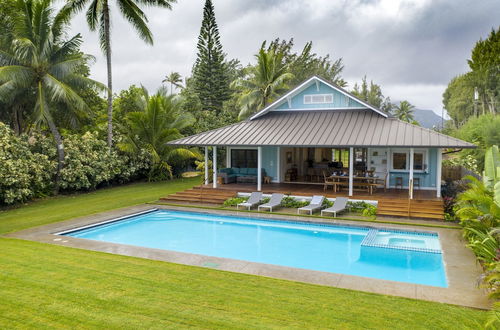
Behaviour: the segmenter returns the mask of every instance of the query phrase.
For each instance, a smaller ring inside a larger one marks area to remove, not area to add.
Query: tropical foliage
[[[106,56],[107,66],[107,83],[108,89],[107,98],[108,134],[107,141],[110,148],[113,143],[113,122],[112,118],[113,114],[112,101],[113,94],[112,81],[111,40],[111,11],[110,0],[68,0],[63,11],[78,12],[84,10],[87,6],[86,16],[88,25],[91,31],[98,31],[100,46]],[[117,6],[123,18],[129,22],[135,29],[142,40],[149,44],[153,44],[153,37],[151,32],[147,25],[147,17],[140,7],[140,5],[155,6],[170,9],[175,0],[116,0]]]
[[[500,27],[493,29],[486,40],[479,40],[475,45],[471,52],[471,58],[467,61],[471,70],[452,79],[443,95],[443,102],[444,106],[451,118],[454,127],[457,128],[465,124],[469,118],[489,113],[493,115],[498,114],[498,106],[500,103],[500,55]]]
[[[246,76],[235,81],[232,86],[241,92],[238,101],[240,107],[239,118],[242,119],[246,118],[260,109],[262,109],[289,87],[287,83],[294,77],[292,73],[288,72],[288,66],[283,60],[284,54],[275,47],[273,47],[267,51],[264,43],[256,56],[257,62],[257,66],[247,68],[246,72]]]
[[[408,102],[409,101],[403,100],[405,101],[401,101],[399,105],[395,105],[394,108],[393,113],[395,117],[402,121],[418,125],[418,122],[416,122],[413,116],[413,112],[415,108],[413,105]]]
[[[500,287],[500,190],[500,159],[497,145],[486,150],[485,169],[483,173],[483,182],[471,176],[465,178],[469,181],[468,189],[458,195],[458,199],[455,208],[455,214],[458,217],[463,228],[463,235],[468,240],[468,245],[481,263],[485,271],[485,273],[482,279],[482,283],[490,292],[491,297],[495,299],[499,299]]]
[[[500,115],[485,114],[477,117],[472,117],[463,125],[459,129],[450,130],[448,133],[453,136],[463,140],[471,142],[478,146],[478,148],[464,150],[457,156],[455,161],[456,163],[476,172],[480,173],[484,170],[485,150],[494,145],[500,145]]]
[[[170,94],[173,94],[174,92],[174,88],[182,88],[182,76],[177,72],[172,72],[166,76],[164,80],[162,80],[162,83],[169,83],[170,85]]]
[[[60,178],[65,159],[64,143],[55,118],[56,109],[63,107],[65,116],[82,117],[91,110],[79,93],[81,89],[91,87],[100,87],[98,83],[80,74],[79,68],[92,60],[91,56],[80,53],[79,50],[82,40],[79,34],[65,40],[65,29],[70,18],[68,10],[63,9],[55,14],[50,6],[50,0],[17,0],[15,4],[23,19],[17,20],[14,25],[14,37],[11,42],[0,55],[0,97],[4,103],[13,104],[22,99],[32,108],[31,115],[34,124],[38,126],[46,125],[52,134],[57,147],[58,161],[54,189],[58,191]],[[18,111],[18,106],[12,105],[13,111]]]
[[[370,84],[368,84],[366,76],[364,76],[360,85],[359,86],[356,82],[351,93],[360,99],[388,113],[391,113],[393,106],[389,97],[384,97],[382,91],[381,86],[375,83],[371,79]]]
[[[136,105],[138,111],[130,112],[126,115],[126,119],[124,131],[127,132],[123,141],[117,145],[120,149],[131,154],[136,154],[142,150],[146,151],[152,163],[150,171],[148,175],[149,180],[161,180],[173,177],[173,172],[172,164],[176,163],[192,158],[200,158],[201,156],[194,150],[173,147],[166,144],[170,141],[181,137],[180,130],[192,124],[195,119],[189,114],[181,112],[178,100],[172,95],[167,95],[166,89],[159,89],[156,94],[150,96],[146,89],[142,88],[142,96],[138,99]]]
[[[35,198],[50,195],[54,185],[52,178],[57,168],[57,152],[50,137],[39,133],[15,135],[13,131],[0,121],[0,159],[2,166],[0,166],[0,204],[10,204],[22,202]],[[135,155],[127,155],[114,151],[109,154],[106,142],[100,138],[98,133],[87,132],[82,136],[75,134],[65,134],[66,164],[61,173],[60,188],[64,191],[70,191],[91,190],[103,185],[128,182],[144,176],[150,167],[149,160],[140,153]]]

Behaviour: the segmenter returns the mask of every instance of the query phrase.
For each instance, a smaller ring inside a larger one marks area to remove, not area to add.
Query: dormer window
[[[311,94],[307,95],[304,95],[304,104],[326,104],[333,103],[333,94]]]

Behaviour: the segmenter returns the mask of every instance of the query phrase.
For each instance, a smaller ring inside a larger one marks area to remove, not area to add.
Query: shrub
[[[311,202],[307,201],[300,201],[290,196],[285,196],[282,200],[281,205],[282,207],[289,208],[298,208],[303,207],[307,205]]]
[[[0,122],[0,204],[12,204],[26,201],[30,199],[45,196],[51,194],[53,186],[52,182],[56,169],[56,150],[52,138],[39,133],[34,133],[30,135],[15,136],[10,128]],[[109,152],[105,141],[101,140],[96,133],[87,132],[81,136],[74,134],[64,134],[65,156],[65,166],[61,172],[61,189],[68,192],[73,191],[94,189],[101,185],[117,182],[121,183],[136,179],[144,176],[150,166],[150,162],[141,151],[134,155],[127,155],[114,150]]]
[[[41,154],[32,152],[27,138],[22,138],[14,136],[12,130],[4,124],[0,122],[0,204],[10,204],[27,201],[32,198],[44,196],[50,192],[52,172],[55,168],[55,162],[49,160],[48,156]]]
[[[226,206],[237,206],[237,204],[242,203],[248,200],[250,198],[248,197],[232,197],[234,198],[230,198],[224,201],[223,205]]]
[[[367,204],[365,208],[363,209],[362,214],[363,216],[370,217],[374,217],[376,215],[377,211],[377,207],[371,204]]]

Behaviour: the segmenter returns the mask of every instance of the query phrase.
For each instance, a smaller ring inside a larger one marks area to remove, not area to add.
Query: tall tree
[[[294,75],[294,77],[290,82],[291,85],[296,85],[309,78],[313,75],[319,76],[332,82],[341,87],[345,87],[347,83],[342,79],[341,74],[344,66],[341,58],[335,60],[331,60],[329,54],[323,57],[318,55],[312,51],[312,41],[307,42],[300,53],[293,51],[294,43],[293,38],[287,41],[277,38],[270,43],[267,49],[268,51],[272,49],[283,54],[283,60],[284,64],[288,65],[288,71]]]
[[[58,164],[55,179],[55,194],[59,190],[60,174],[64,164],[65,157],[63,140],[58,127],[58,118],[54,115],[60,106],[64,106],[70,116],[89,111],[89,107],[77,91],[85,86],[105,89],[102,85],[82,75],[80,68],[93,58],[78,51],[83,39],[79,34],[65,41],[70,14],[65,8],[54,15],[50,0],[16,0],[15,5],[22,18],[16,22],[14,30],[14,38],[9,49],[0,53],[0,99],[10,101],[20,94],[33,98],[33,106],[32,117],[36,125],[47,125],[55,141],[58,157]]]
[[[195,91],[198,95],[202,105],[203,110],[211,110],[218,113],[222,110],[223,102],[229,99],[230,95],[229,84],[229,74],[225,62],[225,55],[223,51],[215,16],[214,7],[211,0],[206,0],[203,13],[203,20],[198,39],[197,50],[198,50],[197,57],[193,70],[193,75],[192,77]]]
[[[146,150],[150,155],[153,165],[150,170],[149,176],[149,180],[160,180],[172,177],[172,165],[176,162],[191,158],[199,158],[200,156],[195,149],[177,148],[168,145],[167,142],[181,137],[180,130],[190,125],[194,122],[194,118],[188,113],[182,112],[178,100],[176,100],[174,95],[167,95],[166,90],[161,88],[155,95],[150,96],[147,91],[143,87],[141,96],[136,103],[136,111],[127,114],[125,124],[127,133],[124,141],[117,146],[124,151],[132,153],[136,153],[142,149]]]
[[[500,106],[500,26],[497,30],[493,29],[486,40],[480,39],[475,45],[471,53],[471,58],[468,62],[470,68],[471,68],[475,86],[479,95],[480,103],[483,108],[483,114],[487,111],[493,114],[497,113]]]
[[[399,105],[395,105],[394,108],[394,116],[398,119],[409,123],[418,124],[415,120],[413,116],[413,112],[415,108],[413,105],[408,102],[409,101],[403,100],[405,101],[401,101]]]
[[[112,86],[111,37],[111,25],[110,4],[111,0],[67,0],[66,8],[72,11],[81,11],[88,5],[86,13],[87,22],[91,31],[98,30],[100,44],[102,51],[106,54],[107,72],[107,81],[108,89],[107,94],[108,116],[108,146],[111,147],[113,142],[113,104],[112,99],[113,95]],[[122,15],[136,30],[140,38],[149,44],[153,44],[153,36],[147,25],[148,20],[147,17],[140,7],[140,5],[153,6],[158,6],[164,8],[171,9],[171,5],[177,0],[115,0],[117,7]]]
[[[170,94],[173,94],[173,89],[175,85],[175,88],[182,88],[182,78],[179,72],[171,72],[170,74],[166,75],[165,79],[161,82],[164,83],[170,83]]]
[[[471,116],[477,116],[480,111],[479,106],[474,100],[474,79],[471,73],[469,73],[457,76],[451,80],[443,94],[443,104],[455,127],[461,127]]]
[[[368,84],[366,76],[364,76],[362,80],[361,85],[355,84],[353,89],[351,93],[360,99],[388,113],[392,112],[393,106],[389,97],[384,97],[381,87],[377,84],[372,81]]]
[[[282,92],[289,88],[287,83],[294,77],[292,73],[288,72],[288,67],[283,60],[283,53],[275,48],[265,50],[265,43],[264,43],[256,56],[257,62],[256,66],[247,68],[247,76],[239,79],[233,82],[232,86],[241,91],[238,101],[240,108],[239,118],[242,119],[246,118],[257,111],[263,108],[276,98]]]

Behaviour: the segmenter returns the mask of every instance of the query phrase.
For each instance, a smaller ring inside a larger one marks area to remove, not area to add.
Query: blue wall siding
[[[267,147],[262,147],[262,166],[265,170],[266,171],[266,175],[272,177],[273,181],[277,180],[277,165],[278,167],[277,160],[277,147],[271,147],[265,146]]]
[[[437,159],[437,148],[428,148],[428,159],[426,162],[428,169],[426,173],[420,173],[414,172],[414,178],[420,178],[420,186],[428,188],[436,188]],[[403,186],[408,188],[409,172],[396,172],[390,171],[389,180],[391,187],[395,185],[395,177],[403,177]]]
[[[303,91],[291,98],[291,109],[286,100],[280,105],[274,109],[281,110],[298,109],[321,108],[343,108],[347,107],[356,108],[367,108],[361,104],[353,99],[326,85],[322,83],[319,84],[319,91],[317,90],[316,83],[314,83]],[[303,102],[305,94],[333,94],[333,103],[327,104],[304,104]]]

